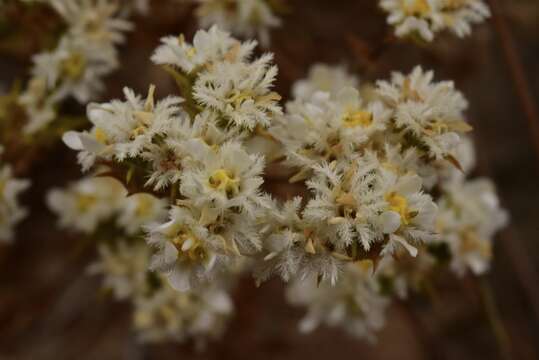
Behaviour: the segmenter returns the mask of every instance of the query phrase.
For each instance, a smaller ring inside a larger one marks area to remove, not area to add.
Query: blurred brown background
[[[431,46],[423,48],[407,43],[390,44],[382,50],[380,44],[390,31],[374,0],[289,0],[290,13],[284,16],[284,27],[272,33],[272,46],[280,71],[277,90],[286,96],[293,81],[305,75],[309,65],[316,62],[345,63],[364,80],[387,78],[391,70],[409,71],[416,63],[436,70],[437,79],[453,79],[470,101],[469,117],[475,129],[479,161],[477,175],[489,175],[496,182],[503,205],[511,212],[511,226],[498,237],[492,271],[488,276],[508,337],[507,354],[501,351],[488,321],[474,279],[445,278],[436,285],[436,302],[415,296],[405,304],[396,304],[390,312],[385,330],[380,333],[378,343],[373,345],[352,338],[340,331],[323,328],[308,336],[300,335],[295,327],[303,311],[286,306],[280,281],[272,281],[256,289],[251,278],[244,279],[234,293],[237,313],[223,339],[210,345],[206,352],[197,354],[191,345],[144,346],[137,344],[130,330],[130,309],[99,294],[100,279],[86,275],[84,269],[94,256],[93,250],[81,251],[76,235],[67,235],[56,229],[54,217],[46,209],[43,199],[47,188],[61,185],[80,176],[74,153],[59,143],[40,156],[26,175],[32,179],[33,186],[23,201],[31,207],[31,216],[19,228],[17,241],[12,246],[0,248],[0,359],[324,359],[329,358],[402,359],[539,359],[539,261],[539,146],[534,151],[533,141],[538,119],[526,115],[523,98],[528,94],[528,113],[539,98],[539,2],[535,0],[498,0],[502,7],[497,17],[474,29],[472,36],[462,41],[450,35],[439,36]],[[143,93],[150,82],[158,84],[158,97],[174,89],[165,73],[150,64],[149,57],[162,35],[185,32],[189,40],[197,27],[188,7],[169,0],[155,0],[151,15],[134,18],[137,27],[121,50],[122,69],[107,80],[109,91],[102,99],[120,97],[122,86],[127,85]],[[41,20],[14,12],[8,24],[18,24],[29,38],[24,44],[0,48],[0,78],[5,90],[15,78],[24,79],[29,65],[29,55],[42,47],[40,33],[58,27],[54,19]],[[520,81],[518,91],[513,80],[520,63],[529,92]],[[285,195],[288,190],[285,184],[270,184],[275,191]],[[66,104],[68,111],[79,112],[83,109],[75,104]],[[0,29],[2,36],[10,33],[4,24]],[[368,61],[369,52],[373,57],[381,53],[375,61]]]

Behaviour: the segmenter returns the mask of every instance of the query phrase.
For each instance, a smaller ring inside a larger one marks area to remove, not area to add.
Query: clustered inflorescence
[[[144,340],[206,338],[222,327],[233,310],[227,291],[240,273],[251,272],[259,284],[275,275],[290,283],[287,296],[291,303],[305,306],[309,311],[299,327],[306,332],[321,324],[342,326],[352,334],[372,340],[383,325],[385,311],[393,297],[402,297],[422,279],[427,279],[435,266],[448,260],[439,253],[448,254],[450,267],[457,273],[481,273],[488,269],[493,235],[506,221],[506,213],[499,207],[493,187],[487,179],[466,180],[474,162],[469,125],[463,115],[468,103],[451,81],[435,82],[433,73],[417,67],[409,74],[395,73],[388,79],[365,85],[341,67],[315,65],[307,78],[294,84],[293,97],[282,109],[279,95],[271,89],[278,72],[270,54],[254,57],[256,41],[240,42],[218,28],[198,31],[190,44],[183,36],[163,38],[151,59],[172,75],[181,93],[157,99],[158,90],[152,84],[144,97],[126,88],[124,100],[88,105],[88,117],[93,126],[87,131],[65,133],[63,142],[76,151],[82,168],[94,175],[50,194],[48,203],[60,216],[60,225],[91,234],[106,232],[108,238],[100,246],[100,261],[90,271],[103,274],[105,283],[119,299],[129,299],[135,306],[134,324]],[[262,190],[268,165],[287,169],[291,182],[305,184],[304,196],[282,201]],[[111,174],[125,184],[102,177]]]
[[[490,16],[490,10],[483,0],[380,0],[380,7],[389,14],[387,22],[395,27],[395,34],[400,37],[416,37],[429,42],[433,40],[435,34],[441,31],[448,30],[454,33],[459,37],[463,37],[471,33],[471,25],[480,23]]]
[[[190,42],[183,35],[163,37],[150,59],[170,75],[180,91],[166,96],[152,84],[143,95],[125,87],[123,99],[87,104],[88,130],[64,132],[63,142],[76,153],[85,177],[47,193],[47,205],[57,215],[59,226],[96,241],[99,259],[88,267],[88,272],[102,276],[104,287],[118,300],[131,302],[134,328],[142,342],[194,340],[200,345],[222,333],[235,308],[229,294],[240,276],[251,273],[258,286],[275,275],[287,283],[286,296],[290,303],[307,308],[299,328],[307,333],[322,324],[341,327],[351,334],[372,341],[385,322],[385,314],[392,301],[422,287],[444,265],[458,275],[486,273],[490,266],[493,237],[507,222],[507,213],[501,208],[493,184],[487,179],[468,179],[475,162],[470,125],[464,116],[468,103],[451,81],[436,81],[433,72],[416,67],[409,73],[394,72],[390,78],[371,83],[361,81],[342,66],[314,65],[306,77],[293,84],[291,98],[284,103],[273,87],[278,71],[271,52],[257,55],[257,40],[240,41],[232,36],[257,37],[263,46],[269,46],[269,30],[281,24],[271,0],[196,0],[195,14],[201,27]],[[31,77],[23,91],[0,97],[0,126],[7,128],[9,113],[22,115],[22,133],[28,137],[44,131],[61,115],[62,102],[70,97],[82,105],[95,100],[104,88],[103,78],[119,66],[117,46],[124,43],[126,33],[133,27],[126,14],[149,12],[148,0],[25,0],[49,4],[67,25],[54,49],[34,55]],[[447,28],[460,36],[470,33],[470,25],[490,16],[482,0],[380,0],[397,35],[432,41],[434,34]],[[11,166],[0,164],[0,242],[12,240],[14,227],[27,213],[18,203],[19,194],[29,186],[29,181],[14,178]],[[285,200],[269,192],[264,184],[276,180],[274,173],[285,174],[301,195]]]
[[[24,132],[28,134],[33,134],[46,128],[58,115],[58,109],[62,101],[71,97],[83,105],[93,99],[104,89],[103,78],[118,67],[118,52],[116,47],[125,41],[125,32],[132,30],[132,24],[123,18],[119,13],[120,9],[117,2],[98,0],[26,0],[26,2],[44,2],[51,6],[66,24],[67,29],[58,41],[57,47],[50,51],[45,51],[34,56],[31,77],[26,88],[19,98],[19,104],[24,108],[27,117]]]

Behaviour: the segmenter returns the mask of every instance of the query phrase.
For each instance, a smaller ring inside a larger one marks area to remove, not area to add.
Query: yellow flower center
[[[445,0],[444,4],[443,5],[444,10],[456,10],[467,5],[468,1],[469,0]]]
[[[202,242],[190,231],[186,230],[180,230],[175,237],[171,240],[173,245],[176,247],[179,252],[178,256],[181,260],[185,261],[198,262],[202,262],[208,258],[208,252],[203,246]],[[193,242],[188,248],[184,250],[182,249],[184,245],[188,241]]]
[[[242,103],[248,100],[253,99],[253,94],[249,91],[238,91],[236,90],[229,96],[228,101],[229,103],[233,103],[235,108],[236,108],[240,107]]]
[[[75,80],[79,79],[82,75],[87,65],[87,60],[82,54],[75,52],[61,62],[61,73],[70,79]]]
[[[82,194],[78,194],[76,198],[76,205],[79,212],[83,213],[88,211],[97,201],[96,197],[91,195]]]
[[[343,120],[344,122],[344,127],[351,128],[359,126],[366,127],[372,124],[373,120],[373,114],[368,111],[359,110],[351,113],[347,113]]]
[[[472,252],[477,252],[486,259],[490,259],[492,256],[492,247],[490,243],[480,238],[475,230],[471,229],[466,229],[461,232],[461,236],[460,253],[464,254]]]
[[[409,16],[415,16],[424,17],[428,15],[430,11],[430,7],[427,0],[403,0],[403,4],[404,12]]]
[[[106,144],[108,137],[104,131],[101,128],[97,127],[96,126],[94,134],[96,141],[100,142],[98,143]]]
[[[211,187],[220,191],[225,192],[228,196],[232,196],[238,193],[240,185],[239,180],[235,177],[233,175],[230,171],[223,169],[219,169],[211,175],[209,179],[209,183]]]
[[[424,132],[428,135],[439,135],[445,133],[449,130],[449,126],[444,122],[440,120],[435,120],[430,122],[426,127],[425,125]]]
[[[133,116],[136,121],[138,126],[133,129],[130,134],[130,138],[133,139],[140,135],[143,135],[146,131],[151,125],[153,121],[154,117],[154,109],[155,103],[154,99],[155,87],[154,85],[150,85],[147,97],[144,106],[143,110],[139,111],[134,111]]]
[[[400,195],[395,192],[392,192],[385,195],[385,199],[389,204],[389,209],[399,214],[401,218],[402,224],[408,225],[413,217],[413,212],[410,212],[408,206],[408,202],[406,198]]]
[[[140,195],[137,200],[137,205],[135,211],[136,216],[141,218],[149,215],[151,211],[152,207],[152,202],[149,196],[144,195]]]

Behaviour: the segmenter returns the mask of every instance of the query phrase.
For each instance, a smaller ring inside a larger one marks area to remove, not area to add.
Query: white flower
[[[269,126],[273,117],[282,113],[281,107],[278,102],[281,98],[277,93],[271,91],[277,72],[277,66],[271,65],[273,54],[267,54],[251,62],[217,62],[210,69],[200,73],[193,87],[193,97],[199,104],[219,112],[229,126],[236,126],[252,130],[258,125],[265,127]]]
[[[20,206],[18,196],[19,198],[21,192],[25,191],[30,185],[29,180],[18,179],[14,177],[11,167],[8,165],[1,165],[0,168],[0,243],[9,243],[13,240],[14,234],[14,226],[18,223],[27,215],[27,211]]]
[[[68,132],[64,134],[63,139],[67,146],[75,150],[81,151],[83,155],[78,158],[84,169],[91,167],[96,157],[107,159],[114,158],[121,161],[127,158],[133,158],[139,156],[145,148],[151,145],[156,136],[165,134],[171,122],[181,121],[180,117],[184,116],[180,106],[182,99],[177,97],[168,97],[154,104],[154,89],[151,85],[145,102],[130,89],[124,87],[125,101],[114,100],[108,103],[88,105],[87,112],[89,120],[94,126],[90,133],[86,132]]]
[[[133,324],[141,341],[151,343],[169,341],[183,342],[190,339],[198,341],[200,345],[204,345],[207,340],[215,339],[223,333],[227,321],[233,311],[233,302],[226,291],[217,287],[209,287],[187,292],[178,292],[165,284],[150,296],[138,298],[134,303]]]
[[[451,164],[449,166],[446,161],[438,165],[438,171],[441,183],[454,182],[462,182],[470,173],[476,165],[476,157],[474,145],[471,136],[461,136],[461,140],[453,152],[454,158],[458,164],[458,168]]]
[[[297,181],[306,178],[310,173],[312,166],[326,162],[331,162],[337,159],[352,159],[366,143],[371,140],[376,133],[381,133],[385,128],[391,114],[380,102],[364,103],[355,88],[344,88],[331,98],[329,93],[317,92],[308,100],[299,99],[293,102],[288,103],[285,116],[277,118],[275,124],[270,130],[271,134],[284,145],[287,158],[286,164],[295,167],[299,167],[300,171],[290,181]]]
[[[192,44],[187,43],[182,35],[178,37],[169,36],[161,39],[163,44],[157,48],[151,58],[154,63],[160,65],[173,65],[188,74],[204,68],[210,67],[215,63],[226,61],[233,62],[243,61],[251,55],[256,45],[255,41],[241,43],[237,40],[231,37],[229,33],[219,30],[218,26],[214,26],[208,30],[198,30],[194,37]]]
[[[406,249],[412,256],[416,256],[418,252],[414,245],[431,242],[436,239],[435,230],[435,221],[437,213],[437,206],[432,200],[431,196],[422,192],[422,180],[418,175],[411,173],[401,175],[397,174],[390,170],[382,169],[381,174],[381,186],[384,192],[384,199],[386,203],[386,210],[381,214],[379,219],[382,230],[385,235],[389,235],[388,241],[381,253],[383,255],[387,253],[391,254],[395,252],[395,247],[400,245]]]
[[[384,99],[386,106],[394,111],[393,118],[394,130],[400,134],[402,143],[407,147],[413,146],[423,151],[432,159],[439,160],[451,158],[460,141],[460,135],[473,129],[464,121],[463,112],[467,107],[467,102],[461,93],[454,88],[453,82],[449,81],[434,83],[432,81],[434,75],[432,71],[425,72],[418,66],[408,76],[397,72],[392,74],[391,82],[381,81],[377,82],[379,95]]]
[[[483,22],[485,18],[490,17],[490,11],[487,5],[481,0],[380,0],[380,7],[389,14],[387,22],[395,27],[395,34],[400,37],[419,35],[423,39],[427,41],[432,41],[436,32],[448,29],[460,37],[471,34],[471,24]]]
[[[258,242],[256,231],[244,223],[245,219],[244,215],[235,216],[231,219],[224,219],[214,210],[205,208],[201,212],[186,202],[185,206],[173,206],[170,211],[170,220],[163,224],[153,225],[149,227],[147,242],[158,250],[152,259],[151,268],[165,274],[171,286],[180,291],[186,291],[201,286],[209,281],[218,273],[227,269],[227,265],[236,260],[240,253],[240,249],[256,246],[247,242]]]
[[[424,290],[425,284],[439,269],[440,264],[435,256],[430,252],[426,246],[418,247],[418,254],[415,258],[405,256],[406,249],[399,250],[393,257],[384,257],[377,265],[374,276],[385,296],[395,296],[401,299],[406,299],[411,291],[416,292],[420,292]]]
[[[191,154],[200,165],[185,170],[182,175],[180,189],[182,195],[190,199],[198,207],[209,206],[214,207],[220,211],[224,211],[233,208],[244,209],[253,216],[260,196],[260,187],[264,181],[261,176],[264,168],[263,158],[257,155],[249,155],[238,142],[227,142],[215,150],[207,146],[200,147],[198,154]]]
[[[301,211],[301,198],[297,197],[292,200],[286,202],[280,206],[273,199],[265,198],[265,211],[259,218],[265,222],[261,231],[263,235],[262,252],[255,266],[254,273],[257,284],[267,280],[274,274],[279,275],[285,282],[293,278],[306,279],[313,277],[325,282],[336,283],[343,266],[343,260],[333,256],[331,251],[323,247],[325,231],[317,232],[318,227],[302,218]]]
[[[471,32],[471,25],[480,23],[490,16],[490,10],[483,0],[439,0],[439,4],[441,13],[441,21],[435,24],[438,28],[443,29],[447,28],[459,37],[463,37],[469,35]]]
[[[349,87],[356,88],[359,86],[359,79],[354,75],[348,73],[346,67],[342,66],[332,66],[320,63],[310,67],[307,78],[296,81],[292,88],[292,93],[295,98],[308,99],[312,97],[317,92],[325,92],[330,93],[331,97],[335,97],[341,89]]]
[[[59,226],[86,233],[91,233],[95,231],[100,224],[111,219],[117,212],[122,205],[127,192],[121,184],[116,179],[101,177],[85,178],[73,183],[69,184],[66,189],[51,189],[47,195],[47,203],[49,207],[59,218]]]
[[[488,270],[492,256],[492,243],[495,233],[507,225],[508,215],[506,211],[500,207],[494,186],[489,179],[481,178],[474,180],[447,184],[444,188],[444,192],[439,202],[440,211],[437,221],[437,226],[441,235],[440,240],[448,245],[452,256],[451,267],[458,275],[470,270],[475,274],[482,274]]]
[[[138,193],[127,197],[122,205],[117,222],[128,235],[133,235],[142,232],[143,227],[163,220],[166,216],[167,212],[166,208],[168,204],[167,199],[160,199],[148,193]]]
[[[63,100],[67,97],[72,96],[79,102],[83,104],[90,100],[103,90],[102,78],[117,67],[116,51],[111,47],[103,47],[79,38],[63,37],[55,50],[38,54],[33,58],[34,64],[32,71],[33,76],[44,79],[53,101]]]
[[[426,41],[432,41],[434,37],[434,31],[432,22],[437,19],[437,4],[439,0],[381,0],[380,5],[382,9],[389,13],[388,23],[395,26],[395,34],[400,37],[408,36],[417,33]]]
[[[60,39],[58,46],[53,50],[35,55],[33,59],[32,78],[29,82],[27,90],[21,95],[19,103],[24,106],[28,117],[24,132],[28,134],[32,134],[46,127],[56,116],[55,105],[66,98],[72,96],[81,104],[85,104],[100,93],[103,89],[102,78],[110,73],[118,66],[115,45],[124,41],[124,33],[132,28],[130,23],[118,17],[118,3],[110,0],[41,0],[52,6],[64,20],[67,24],[67,31]]]
[[[196,10],[196,14],[202,27],[208,27],[216,23],[221,28],[231,32],[236,35],[248,38],[258,36],[263,46],[268,46],[270,40],[269,29],[280,26],[281,22],[273,13],[271,8],[266,0],[197,0],[200,4]]]
[[[336,250],[347,256],[350,246],[359,245],[367,255],[374,251],[374,256],[392,254],[396,251],[397,244],[405,248],[414,257],[418,252],[413,245],[434,240],[434,219],[436,212],[436,206],[430,197],[421,192],[422,181],[419,176],[409,173],[401,175],[383,168],[372,152],[357,159],[349,168],[333,169],[330,165],[315,167],[317,175],[306,183],[313,191],[316,197],[307,204],[304,214],[309,221],[325,226],[332,232],[331,241]],[[381,249],[372,246],[380,242]],[[361,253],[354,255],[361,257]]]
[[[175,121],[170,122],[166,132],[162,135],[163,139],[158,143],[148,144],[141,156],[145,160],[150,163],[152,168],[150,176],[145,185],[154,185],[154,189],[158,190],[170,185],[180,182],[182,171],[186,168],[198,165],[196,154],[207,151],[207,147],[218,147],[225,142],[232,139],[240,139],[241,135],[233,129],[221,129],[218,125],[218,119],[216,114],[210,111],[202,111],[191,121],[188,116],[182,118]]]
[[[307,315],[301,320],[299,327],[302,332],[310,332],[322,324],[334,327],[341,327],[349,333],[354,336],[372,341],[376,339],[375,333],[383,328],[385,321],[385,313],[389,303],[388,299],[379,294],[379,290],[375,280],[369,270],[364,269],[361,264],[353,263],[346,267],[339,282],[334,286],[327,284],[318,284],[315,278],[301,279],[293,283],[287,290],[287,299],[292,304],[307,307]]]
[[[150,289],[150,285],[148,281],[148,268],[150,257],[150,250],[144,243],[136,242],[128,242],[124,240],[119,240],[113,244],[99,243],[98,248],[99,260],[93,263],[88,267],[87,271],[92,274],[98,274],[103,276],[103,287],[112,291],[113,295],[116,300],[134,299],[148,293]]]
[[[342,252],[354,243],[359,244],[365,251],[369,251],[375,242],[382,241],[384,233],[378,216],[384,211],[385,203],[380,185],[379,163],[374,154],[370,153],[357,160],[348,168],[331,169],[333,166],[325,165],[315,167],[315,176],[307,182],[307,186],[314,192],[314,198],[309,201],[304,212],[304,217],[313,223],[318,223],[320,227],[326,227],[332,234],[331,241],[338,251]]]
[[[104,45],[109,45],[117,43],[123,43],[125,39],[124,33],[132,29],[132,24],[125,20],[115,16],[119,13],[119,7],[117,2],[110,0],[49,0],[50,4],[62,17],[69,27],[69,33],[71,37]]]
[[[421,155],[420,151],[415,147],[410,147],[404,150],[400,143],[396,141],[389,141],[384,144],[384,149],[382,158],[384,159],[381,164],[386,170],[389,170],[401,175],[408,173],[414,173],[421,177],[425,189],[431,189],[437,184],[440,179],[440,171],[452,172],[455,166],[444,161],[434,163],[432,162],[425,162]],[[437,165],[441,165],[441,171],[437,166]],[[455,172],[459,171],[457,168]]]

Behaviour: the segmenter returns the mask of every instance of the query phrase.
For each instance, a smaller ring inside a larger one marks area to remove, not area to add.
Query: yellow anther
[[[146,127],[144,126],[138,126],[138,127],[132,130],[130,138],[132,139],[136,138],[136,137],[144,134],[146,130]]]
[[[403,6],[405,13],[409,16],[419,16],[423,17],[428,15],[430,11],[430,7],[427,0],[403,0]]]
[[[395,192],[390,193],[386,194],[385,199],[389,204],[389,209],[399,214],[401,218],[402,224],[408,225],[413,217],[413,213],[409,211],[408,202],[406,198],[400,195]]]
[[[104,131],[101,128],[97,127],[96,127],[94,131],[94,136],[95,138],[99,143],[106,144],[108,137]]]
[[[203,246],[201,241],[190,231],[181,229],[177,234],[171,241],[178,251],[178,256],[181,261],[200,262],[205,260],[208,258],[206,249]],[[185,244],[189,241],[189,244]]]
[[[66,59],[61,62],[61,70],[64,75],[69,78],[75,80],[79,79],[82,75],[87,65],[87,61],[85,57],[80,53],[74,52]]]
[[[219,169],[212,174],[209,179],[209,183],[212,188],[225,192],[228,195],[236,195],[239,191],[239,179],[235,178],[230,172],[224,169]]]
[[[243,102],[247,100],[253,99],[253,95],[251,92],[247,91],[235,91],[232,94],[228,99],[228,103],[233,103],[235,108],[236,108],[240,107]]]
[[[467,229],[461,232],[461,236],[460,253],[464,254],[472,252],[477,252],[485,258],[490,259],[492,256],[492,247],[490,243],[480,238],[475,230],[471,229]]]
[[[95,196],[83,194],[81,194],[77,196],[76,200],[76,204],[78,211],[83,213],[87,211],[95,204],[97,200]]]
[[[137,198],[137,203],[135,211],[136,216],[139,217],[144,217],[150,214],[152,207],[152,201],[150,200],[150,196],[144,195],[139,195]]]
[[[373,114],[368,111],[359,110],[354,112],[348,113],[343,119],[345,127],[351,128],[359,126],[366,127],[372,124],[373,120]]]

